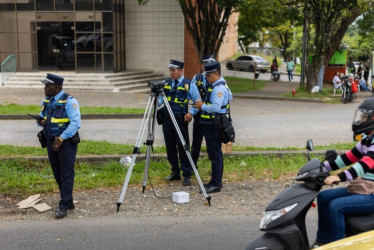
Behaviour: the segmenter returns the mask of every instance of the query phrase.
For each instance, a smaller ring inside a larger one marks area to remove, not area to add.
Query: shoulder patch
[[[75,109],[79,108],[78,107],[77,103],[73,103],[72,107]]]
[[[223,93],[222,92],[218,92],[217,95],[218,97],[222,97],[223,95]]]
[[[189,88],[189,85],[188,84],[184,84],[185,91],[186,90],[190,89]]]

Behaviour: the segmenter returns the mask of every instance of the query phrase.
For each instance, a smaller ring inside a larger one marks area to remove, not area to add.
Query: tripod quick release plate
[[[148,85],[151,89],[153,91],[162,91],[165,85],[165,82],[164,81],[154,80],[150,80],[152,81],[148,81]]]

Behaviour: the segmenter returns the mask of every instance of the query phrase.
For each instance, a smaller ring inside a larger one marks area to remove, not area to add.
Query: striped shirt
[[[357,143],[355,147],[343,154],[339,156],[334,160],[329,162],[325,161],[324,165],[328,171],[338,170],[354,163],[350,168],[338,174],[339,177],[342,182],[346,181],[350,182],[358,177],[365,179],[374,181],[374,135],[369,137],[364,137],[361,141]]]

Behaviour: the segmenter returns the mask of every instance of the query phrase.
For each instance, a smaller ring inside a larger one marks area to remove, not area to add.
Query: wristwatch
[[[60,141],[61,142],[65,141],[64,140],[60,135],[58,138]]]

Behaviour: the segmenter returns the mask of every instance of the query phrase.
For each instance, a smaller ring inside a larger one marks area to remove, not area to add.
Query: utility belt
[[[216,130],[220,131],[221,135],[221,142],[223,142],[225,144],[231,141],[231,142],[235,142],[235,133],[234,128],[232,125],[232,121],[230,115],[229,117],[225,114],[221,114],[217,113],[217,114],[214,118],[214,126]]]
[[[176,121],[184,121],[184,118],[185,114],[182,114],[178,115],[174,115]],[[164,114],[163,119],[166,120],[171,121],[172,120],[169,114],[165,115]]]
[[[46,147],[47,143],[47,141],[53,142],[55,141],[55,137],[47,138],[45,135],[43,130],[41,130],[37,135],[38,139],[39,137],[39,142],[41,143],[41,147],[44,148]],[[78,131],[77,131],[75,135],[72,137],[65,140],[66,141],[71,140],[72,144],[75,145],[79,143],[80,143],[80,137]]]

